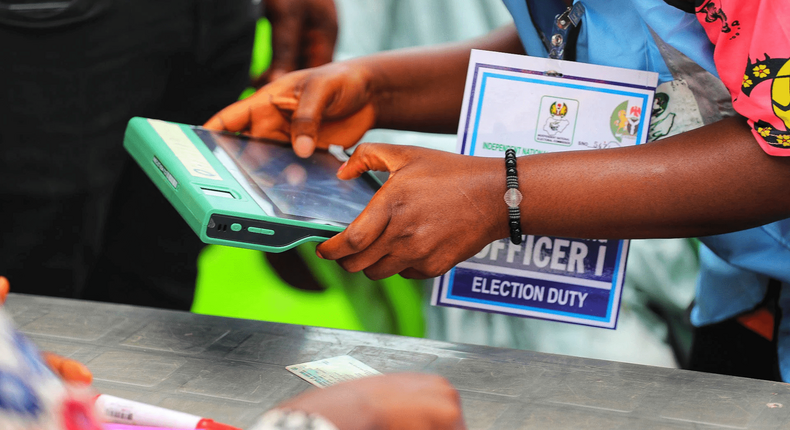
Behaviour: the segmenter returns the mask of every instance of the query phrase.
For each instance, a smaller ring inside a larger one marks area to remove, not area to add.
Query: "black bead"
[[[522,236],[520,230],[518,233],[512,232],[511,235],[510,240],[511,238],[511,243],[517,245],[521,244],[522,240]]]
[[[510,148],[505,151],[507,183],[508,188],[518,188],[516,152],[514,149]],[[511,243],[518,245],[522,243],[522,235],[520,225],[520,213],[519,208],[515,207],[508,210],[510,219],[509,223],[510,231],[510,237]]]

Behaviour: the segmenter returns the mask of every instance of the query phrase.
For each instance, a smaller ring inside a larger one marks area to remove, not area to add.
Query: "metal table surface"
[[[12,294],[6,306],[22,331],[31,337],[40,347],[84,362],[95,375],[95,387],[102,392],[196,414],[242,427],[249,426],[263,411],[312,387],[286,370],[283,366],[341,355],[351,355],[381,372],[418,371],[439,374],[449,379],[460,392],[467,424],[470,429],[702,429],[731,428],[790,429],[790,385],[786,384],[685,371],[515,350],[449,343],[397,336],[223,318],[146,308]]]

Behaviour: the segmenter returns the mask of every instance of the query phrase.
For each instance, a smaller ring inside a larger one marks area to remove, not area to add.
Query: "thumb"
[[[356,178],[368,171],[379,171],[394,172],[405,162],[405,156],[401,147],[394,145],[371,143],[363,143],[358,146],[349,159],[338,171],[337,176],[340,179],[347,180]]]

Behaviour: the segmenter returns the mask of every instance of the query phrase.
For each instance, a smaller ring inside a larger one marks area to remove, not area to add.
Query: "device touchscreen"
[[[194,131],[206,145],[253,198],[263,211],[270,215],[289,219],[310,221],[334,225],[348,225],[358,216],[380,186],[370,175],[364,175],[359,179],[344,181],[337,178],[336,173],[342,162],[326,151],[317,150],[314,155],[306,159],[297,157],[289,145],[281,143],[195,127]]]

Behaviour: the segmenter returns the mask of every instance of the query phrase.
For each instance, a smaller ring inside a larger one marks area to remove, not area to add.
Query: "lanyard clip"
[[[572,26],[578,26],[584,13],[584,7],[581,2],[576,2],[572,7],[568,7],[563,13],[556,15],[552,30],[552,35],[549,42],[549,58],[554,59],[563,59],[569,31]]]

